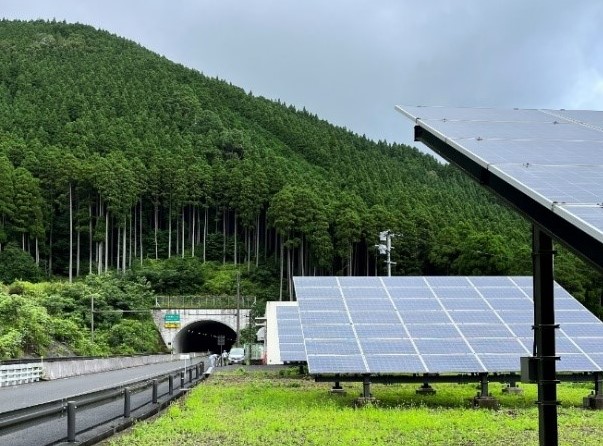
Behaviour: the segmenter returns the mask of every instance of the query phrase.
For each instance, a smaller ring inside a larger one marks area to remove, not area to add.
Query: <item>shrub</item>
[[[13,245],[9,244],[0,252],[0,281],[6,283],[10,283],[16,280],[22,280],[36,282],[42,277],[41,272],[34,260],[28,253]]]

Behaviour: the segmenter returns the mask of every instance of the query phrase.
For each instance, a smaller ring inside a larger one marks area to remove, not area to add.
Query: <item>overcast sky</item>
[[[412,123],[394,110],[395,104],[543,108],[576,108],[603,109],[603,0],[367,0],[0,0],[0,16],[11,19],[54,19],[89,24],[135,41],[155,52],[211,76],[217,76],[256,94],[305,108],[322,118],[374,139],[411,143]]]

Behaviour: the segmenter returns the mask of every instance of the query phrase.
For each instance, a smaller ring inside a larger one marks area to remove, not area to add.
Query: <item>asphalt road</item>
[[[0,416],[5,412],[51,401],[62,399],[67,400],[76,395],[146,380],[152,377],[185,368],[184,361],[178,361],[150,365],[42,382],[0,388]],[[0,446],[25,446],[50,444],[64,438],[67,433],[66,417],[63,416],[16,431],[0,432]],[[77,409],[76,414],[76,431],[86,429],[97,424],[101,421],[114,419],[118,420],[123,419],[124,402],[122,397],[100,406]],[[131,395],[132,415],[136,415],[137,411],[150,407],[151,394],[152,390],[149,388]],[[168,382],[160,383],[158,391],[160,399],[163,394],[167,399],[168,387]],[[187,361],[188,366],[192,361]],[[176,388],[180,387],[177,382]]]

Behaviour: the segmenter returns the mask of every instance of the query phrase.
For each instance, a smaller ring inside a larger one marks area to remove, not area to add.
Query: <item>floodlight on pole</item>
[[[397,236],[391,230],[387,230],[379,233],[379,238],[381,242],[386,242],[383,244],[375,245],[381,255],[387,255],[386,263],[388,268],[388,276],[391,276],[391,265],[395,265],[397,263],[391,261],[391,251],[393,248],[391,245],[391,241],[392,237]]]

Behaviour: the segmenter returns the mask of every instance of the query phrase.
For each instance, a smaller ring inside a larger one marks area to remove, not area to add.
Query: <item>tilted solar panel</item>
[[[531,294],[532,277],[407,277],[365,278],[336,277],[319,280],[315,278],[295,277],[294,282],[300,310],[299,315],[310,374],[367,374],[519,372],[520,357],[531,355],[533,348],[533,306]],[[556,284],[557,307],[561,328],[557,334],[557,341],[563,361],[560,371],[591,372],[603,370],[603,324],[562,288]],[[312,311],[301,311],[308,302]],[[320,300],[319,295],[330,296]]]

